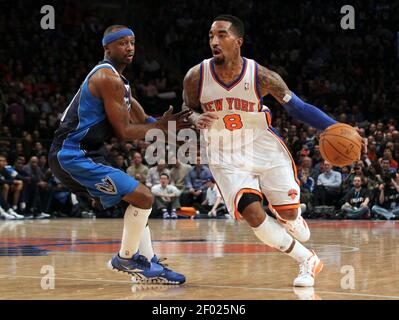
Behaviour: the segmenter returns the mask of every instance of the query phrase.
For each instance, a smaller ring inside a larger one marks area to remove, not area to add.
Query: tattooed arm
[[[182,110],[191,109],[194,111],[189,120],[194,124],[202,112],[198,94],[198,90],[200,83],[200,65],[196,65],[188,71],[183,81],[183,101]]]
[[[219,118],[215,114],[208,112],[203,113],[198,95],[200,83],[200,65],[196,65],[188,71],[184,79],[183,84],[183,103],[182,110],[186,110],[189,109],[193,110],[193,114],[189,118],[192,124],[194,124],[198,129],[202,129],[209,128],[213,122]]]
[[[291,91],[280,76],[277,73],[259,65],[258,73],[260,90],[262,96],[270,94],[282,105],[291,116],[312,126],[320,130],[324,130],[331,125],[336,123],[336,121],[320,110],[316,107],[308,103],[304,102]]]
[[[275,72],[270,70],[265,67],[259,65],[258,68],[259,87],[262,95],[263,96],[270,94],[281,104],[285,103],[283,99],[286,94],[290,94],[291,92],[288,87],[283,80],[280,75]]]

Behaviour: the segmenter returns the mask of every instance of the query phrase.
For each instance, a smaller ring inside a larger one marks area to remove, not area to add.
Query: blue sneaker
[[[178,285],[183,284],[186,280],[185,276],[176,272],[172,271],[171,269],[167,268],[167,264],[161,262],[166,260],[166,258],[160,259],[156,255],[151,259],[151,263],[162,267],[164,269],[159,276],[151,278],[140,278],[132,275],[132,282],[138,284],[136,283],[142,284],[155,283],[165,285]]]
[[[164,273],[164,268],[160,265],[155,263],[149,262],[147,258],[141,255],[138,252],[132,256],[134,257],[128,259],[122,258],[117,253],[108,263],[108,267],[112,270],[119,272],[127,273],[134,276],[138,279],[143,280],[155,278],[159,276]]]

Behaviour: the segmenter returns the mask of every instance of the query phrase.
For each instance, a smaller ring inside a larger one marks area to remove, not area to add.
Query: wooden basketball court
[[[155,249],[159,256],[167,256],[170,267],[186,275],[187,283],[182,286],[132,285],[129,276],[112,272],[107,269],[106,263],[119,248],[123,219],[57,219],[45,221],[0,221],[0,299],[196,299],[374,299],[399,299],[399,221],[309,221],[312,235],[307,247],[313,247],[324,262],[324,270],[319,275],[314,289],[293,289],[292,282],[298,272],[298,265],[294,260],[261,244],[245,223],[228,220],[149,220]]]

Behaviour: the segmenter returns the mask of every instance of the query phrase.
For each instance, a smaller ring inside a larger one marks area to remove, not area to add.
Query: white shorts
[[[298,208],[300,203],[300,185],[297,175],[296,167],[288,149],[280,138],[269,128],[260,135],[254,140],[254,153],[244,166],[245,159],[237,155],[236,160],[229,164],[215,164],[209,163],[209,167],[215,179],[217,185],[230,214],[236,218],[240,218],[240,214],[237,209],[238,203],[243,193],[253,193],[266,197],[270,205],[275,209],[287,209]]]

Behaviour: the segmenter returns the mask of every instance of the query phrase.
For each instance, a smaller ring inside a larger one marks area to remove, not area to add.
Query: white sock
[[[290,252],[288,253],[287,254],[292,257],[300,263],[304,261],[313,255],[314,254],[297,240],[295,238],[295,242],[294,246]]]
[[[17,211],[17,207],[18,206],[14,205],[12,207],[14,211]]]
[[[261,225],[255,228],[252,228],[255,234],[261,241],[267,245],[277,249],[287,254],[292,257],[299,262],[301,262],[314,254],[299,242],[289,235],[285,228],[274,219],[268,216],[264,220]],[[289,252],[285,252],[289,250]]]
[[[266,215],[265,219],[258,227],[252,228],[256,236],[264,243],[269,246],[277,249],[281,251],[285,251],[289,249],[292,243],[293,239],[287,232],[285,228],[280,225],[276,220]]]
[[[124,224],[121,248],[119,252],[120,257],[125,258],[130,258],[137,252],[139,248],[139,244],[141,239],[150,214],[152,209],[142,209],[129,205],[125,211],[124,220]]]
[[[149,226],[147,225],[145,228],[140,241],[139,248],[140,254],[144,255],[150,262],[154,255],[154,253],[152,245],[151,234]]]

